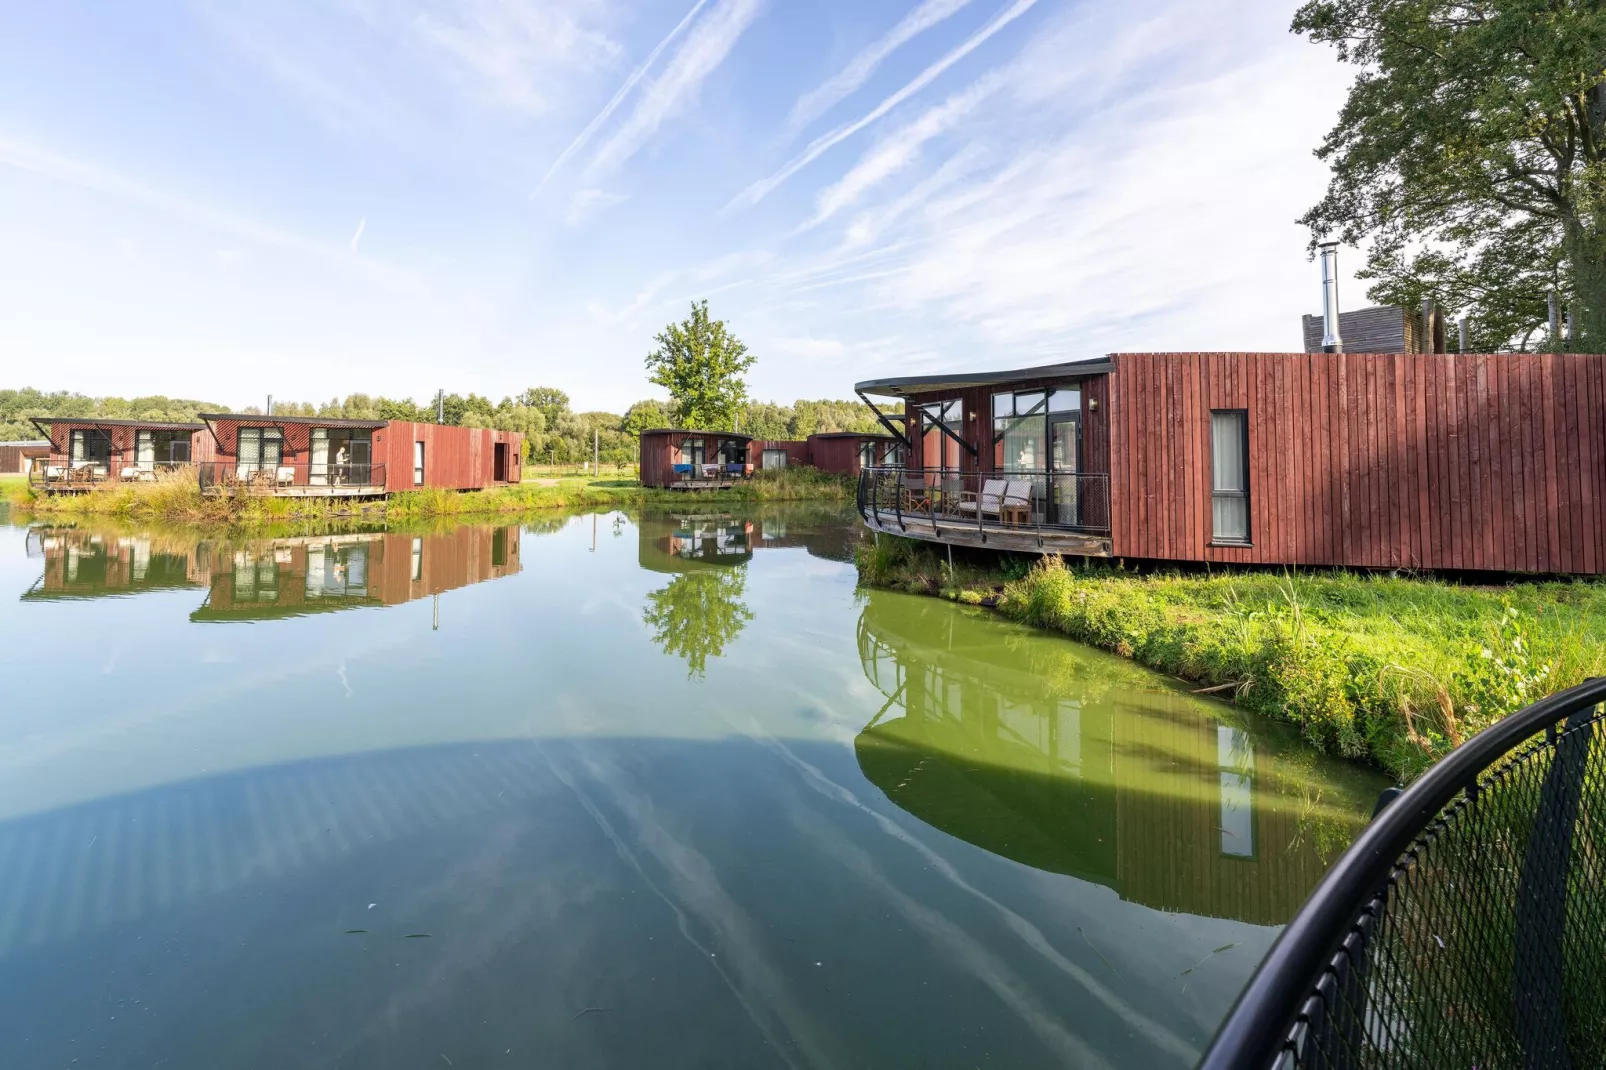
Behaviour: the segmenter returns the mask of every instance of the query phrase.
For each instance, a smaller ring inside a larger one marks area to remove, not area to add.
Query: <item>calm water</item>
[[[972,1067],[1189,1065],[1278,929],[1357,827],[1381,785],[1375,777],[1304,754],[1293,740],[1121,661],[942,602],[854,588],[851,514],[791,509],[691,517],[572,516],[535,524],[223,541],[172,533],[0,526],[0,1067]]]

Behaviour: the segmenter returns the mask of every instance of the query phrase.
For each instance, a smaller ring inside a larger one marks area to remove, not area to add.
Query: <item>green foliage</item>
[[[1074,571],[1057,558],[1045,558],[1021,578],[1006,578],[1009,556],[958,553],[951,573],[940,549],[883,534],[857,554],[861,582],[971,601],[1005,584],[998,610],[1015,619],[1059,632],[1193,682],[1261,714],[1294,723],[1311,742],[1330,751],[1375,762],[1403,779],[1412,778],[1468,735],[1544,695],[1606,671],[1606,583],[1595,581],[1519,583],[1499,588],[1465,586],[1429,579],[1330,572],[1290,575],[1256,572],[1135,574],[1104,565]]]
[[[1373,246],[1364,277],[1378,280],[1370,296],[1414,308],[1429,295],[1449,309],[1471,314],[1475,347],[1486,350],[1562,347],[1562,340],[1548,338],[1545,294],[1555,286],[1576,318],[1575,350],[1598,351],[1606,344],[1606,8],[1594,0],[1487,0],[1474,4],[1437,0],[1309,0],[1297,13],[1292,29],[1337,47],[1339,58],[1362,68],[1338,120],[1317,154],[1334,168],[1328,194],[1302,221],[1316,232]]]
[[[676,577],[665,587],[649,594],[642,621],[652,630],[652,638],[665,652],[686,660],[688,677],[702,677],[709,657],[719,657],[753,618],[753,613],[741,600],[745,590],[745,569],[732,568],[688,573]]]
[[[742,342],[729,332],[723,320],[710,319],[707,301],[693,302],[688,319],[668,326],[654,338],[658,346],[644,361],[650,372],[649,381],[669,391],[673,413],[679,426],[721,430],[731,429],[742,405],[747,399],[744,375],[756,361]]]
[[[38,430],[29,420],[33,417],[56,416],[100,417],[106,419],[143,419],[167,422],[193,422],[199,412],[218,411],[223,407],[210,402],[161,396],[149,396],[127,399],[112,397],[95,398],[67,391],[43,392],[32,388],[0,390],[0,440],[31,440],[40,438]]]
[[[1520,709],[1548,693],[1555,666],[1534,656],[1534,645],[1525,615],[1507,602],[1499,620],[1488,626],[1488,638],[1485,644],[1468,644],[1466,664],[1457,681],[1470,712],[1484,720],[1491,721]]]

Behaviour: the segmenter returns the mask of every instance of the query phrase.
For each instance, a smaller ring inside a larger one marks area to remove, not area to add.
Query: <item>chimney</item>
[[[266,410],[266,415],[272,416],[273,412],[273,395],[267,395]]]
[[[1548,315],[1551,352],[1556,352],[1561,339],[1561,332],[1559,302],[1557,293],[1553,288],[1548,295]]]
[[[1467,353],[1469,346],[1469,322],[1467,316],[1462,316],[1459,320],[1459,345],[1458,352]]]
[[[438,388],[437,397],[437,424],[444,425],[444,388]]]
[[[1337,242],[1324,242],[1319,246],[1322,266],[1324,332],[1322,340],[1322,350],[1326,353],[1339,353],[1343,351],[1339,320],[1339,311],[1337,269]]]

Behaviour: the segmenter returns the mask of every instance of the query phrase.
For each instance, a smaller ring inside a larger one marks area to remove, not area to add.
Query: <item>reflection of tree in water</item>
[[[740,569],[690,572],[678,576],[662,589],[649,594],[643,620],[653,631],[653,640],[667,652],[686,659],[689,677],[703,675],[708,657],[720,657],[754,615],[741,600],[745,587],[745,571]]]

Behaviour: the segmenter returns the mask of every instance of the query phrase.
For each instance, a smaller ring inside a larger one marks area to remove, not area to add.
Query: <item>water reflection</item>
[[[1071,875],[1112,888],[1124,899],[1167,911],[1265,924],[1283,923],[1294,913],[1332,858],[1359,829],[1373,779],[1360,773],[1315,787],[1311,757],[1272,735],[1221,718],[1232,711],[1156,685],[1118,661],[1067,643],[1007,642],[994,621],[986,631],[950,612],[936,612],[904,596],[871,592],[860,619],[857,644],[865,674],[885,697],[885,704],[854,742],[861,769],[899,806],[927,823],[987,850],[1042,870]]]
[[[194,622],[259,621],[370,606],[392,606],[520,572],[518,525],[493,527],[462,526],[428,533],[358,532],[262,538],[205,538],[193,533],[126,534],[69,528],[34,528],[27,536],[29,554],[43,559],[42,575],[22,597],[26,601],[111,597],[166,589],[205,588],[205,597],[189,618]]]

